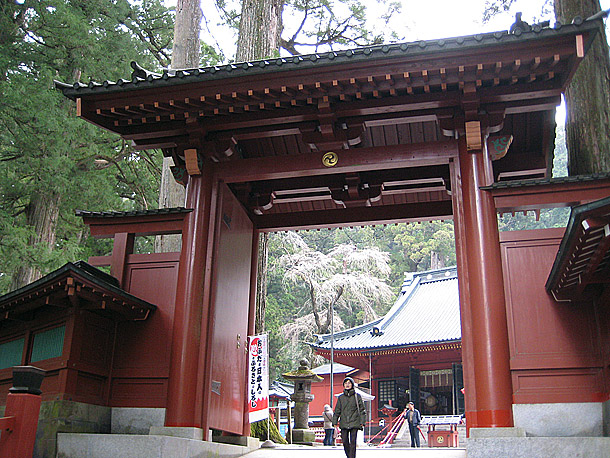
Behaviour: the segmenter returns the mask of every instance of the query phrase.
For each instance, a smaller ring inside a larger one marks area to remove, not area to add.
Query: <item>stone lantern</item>
[[[301,359],[298,370],[283,374],[283,377],[294,382],[294,392],[291,396],[291,400],[295,402],[294,413],[294,428],[292,432],[293,443],[312,445],[315,441],[315,433],[308,428],[309,408],[309,403],[315,398],[311,391],[311,383],[323,380],[324,379],[310,370],[307,360]]]

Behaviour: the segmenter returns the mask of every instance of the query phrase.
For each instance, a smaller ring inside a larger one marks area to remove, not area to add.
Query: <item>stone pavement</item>
[[[414,448],[401,448],[397,447],[385,448],[369,447],[359,447],[356,454],[357,458],[466,458],[466,450],[463,448],[427,448],[423,447],[418,449]],[[321,446],[312,446],[314,447],[291,445],[280,445],[274,448],[262,448],[244,455],[244,458],[345,458],[342,446],[327,447]]]

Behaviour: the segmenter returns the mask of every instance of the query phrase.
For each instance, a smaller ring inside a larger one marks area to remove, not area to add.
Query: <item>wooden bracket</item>
[[[201,170],[199,166],[197,149],[192,148],[190,149],[185,149],[184,152],[186,167],[188,174],[192,176],[201,174]]]
[[[469,121],[465,123],[465,131],[467,146],[467,150],[474,152],[482,150],[482,144],[481,125],[480,121]]]

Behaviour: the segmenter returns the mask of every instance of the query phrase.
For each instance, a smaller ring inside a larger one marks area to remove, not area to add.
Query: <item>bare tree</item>
[[[285,287],[304,290],[307,298],[302,307],[302,314],[282,328],[283,333],[290,341],[309,340],[314,333],[325,334],[330,333],[331,319],[333,312],[337,328],[341,329],[344,325],[338,313],[343,311],[345,316],[351,317],[347,325],[355,325],[358,321],[367,322],[378,318],[375,305],[383,304],[392,298],[392,289],[382,280],[390,274],[389,255],[375,248],[358,249],[352,245],[345,244],[335,247],[327,254],[310,249],[298,234],[294,233],[282,234],[290,252],[280,258],[280,266],[285,270],[284,277]]]

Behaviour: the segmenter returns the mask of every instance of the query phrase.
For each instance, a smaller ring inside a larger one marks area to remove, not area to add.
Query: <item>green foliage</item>
[[[74,216],[74,209],[101,210],[124,210],[156,207],[161,156],[160,152],[139,152],[118,138],[76,118],[74,104],[53,88],[53,79],[64,81],[115,80],[130,75],[130,60],[136,60],[151,69],[169,62],[167,46],[171,43],[173,16],[158,0],[143,0],[135,2],[90,0],[86,1],[49,0],[47,1],[3,2],[0,8],[0,93],[3,102],[0,108],[0,244],[0,293],[6,292],[18,270],[28,266],[45,273],[69,261],[109,252],[108,242],[93,243],[87,236],[82,221]],[[35,210],[43,201],[49,215],[58,214],[57,220],[41,221]]]
[[[431,221],[417,224],[397,225],[390,228],[402,259],[403,272],[414,272],[455,265],[455,247],[453,221]],[[440,263],[436,265],[432,265],[433,253],[435,257],[439,259]]]

